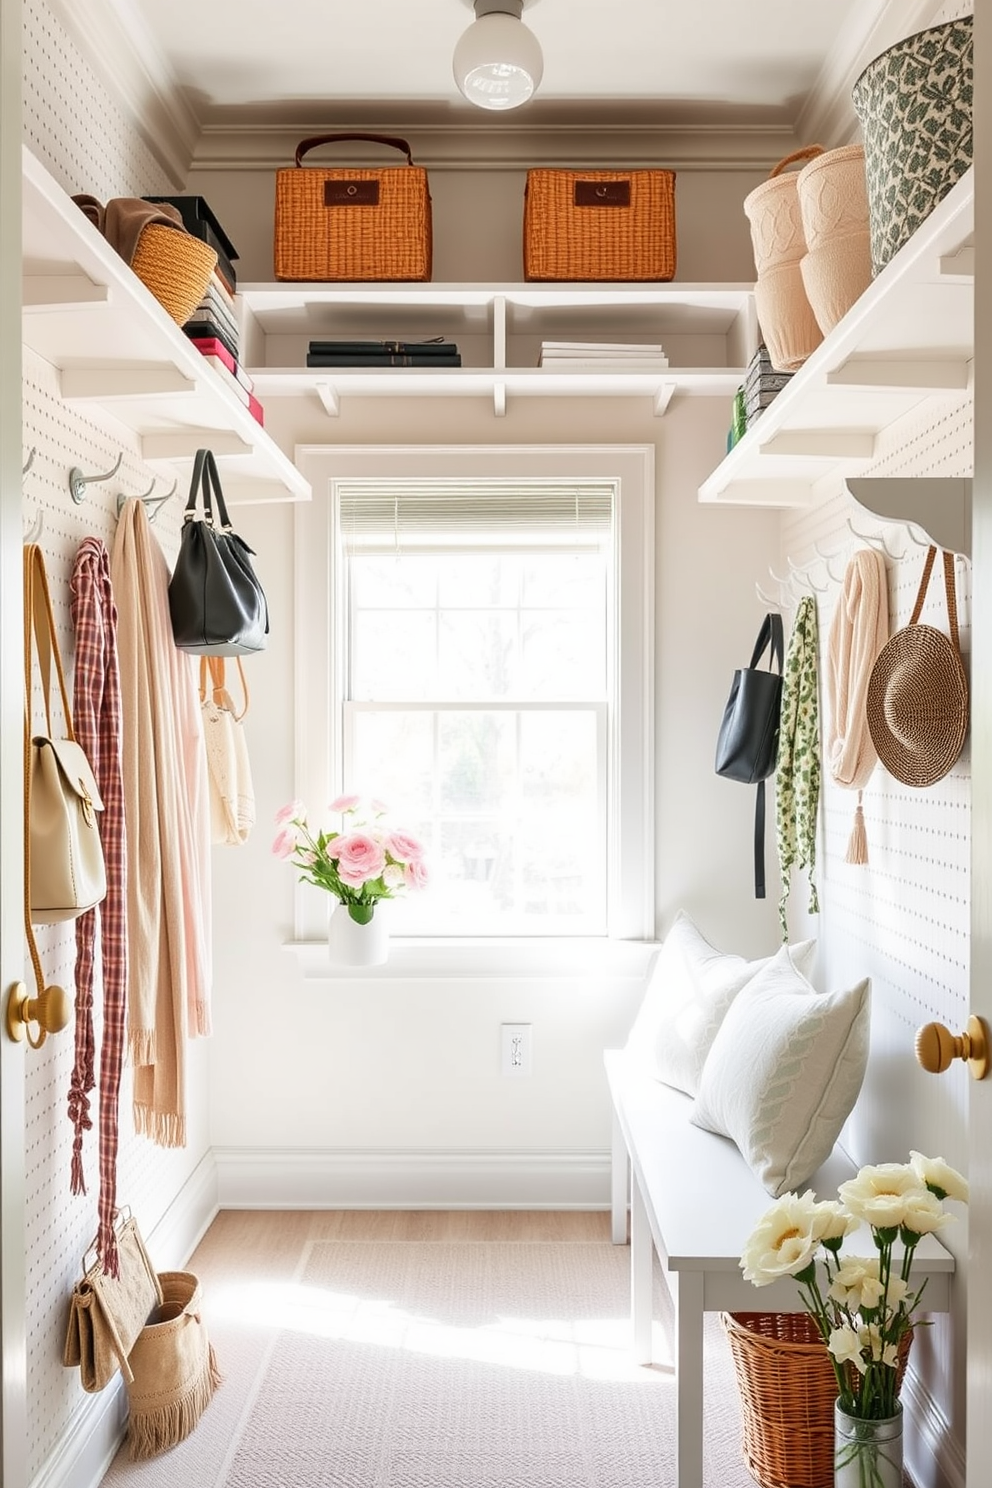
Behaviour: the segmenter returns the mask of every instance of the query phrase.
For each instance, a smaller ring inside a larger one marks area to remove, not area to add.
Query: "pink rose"
[[[304,803],[296,800],[280,808],[274,818],[276,826],[283,826],[290,822],[301,822],[305,820],[306,810]]]
[[[402,830],[388,832],[383,843],[387,852],[399,862],[404,863],[423,856],[423,846],[417,839]]]
[[[429,874],[425,863],[422,858],[416,857],[404,864],[404,877],[407,887],[411,889],[422,889],[426,887],[429,881]]]
[[[344,813],[354,811],[360,801],[360,797],[355,794],[345,794],[336,798],[330,805],[328,809],[332,812],[340,812]]]
[[[343,882],[356,887],[380,876],[385,866],[385,855],[380,844],[365,832],[355,832],[336,840],[334,845],[339,877]]]
[[[290,827],[279,832],[274,841],[272,847],[273,854],[281,859],[287,859],[293,856],[297,846],[297,835]]]

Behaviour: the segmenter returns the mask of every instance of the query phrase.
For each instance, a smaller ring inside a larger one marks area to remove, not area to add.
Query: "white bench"
[[[802,1312],[797,1285],[791,1278],[758,1289],[743,1279],[739,1264],[741,1252],[757,1221],[774,1202],[730,1140],[690,1124],[691,1098],[643,1074],[622,1051],[607,1051],[604,1057],[613,1106],[612,1181],[612,1237],[615,1245],[627,1242],[627,1204],[630,1191],[631,1309],[634,1356],[639,1363],[651,1363],[653,1252],[657,1250],[673,1301],[675,1316],[676,1442],[677,1488],[702,1488],[703,1400],[703,1321],[705,1312]],[[934,1236],[925,1236],[915,1254],[914,1281],[927,1277],[928,1311],[948,1311],[954,1259]],[[855,1175],[856,1168],[838,1146],[830,1158],[807,1185],[822,1199],[836,1198],[838,1184]],[[851,1254],[875,1254],[868,1229],[844,1242]]]

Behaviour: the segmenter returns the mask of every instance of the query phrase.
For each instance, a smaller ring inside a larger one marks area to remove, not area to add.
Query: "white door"
[[[0,665],[0,1015],[5,1010],[9,986],[23,977],[22,764],[23,692],[21,650],[21,307],[21,0],[2,0],[0,7],[0,634],[3,638]],[[26,1482],[24,1168],[24,1047],[7,1039],[0,1016],[0,1347],[3,1355],[0,1382],[0,1479],[6,1488],[23,1488]]]
[[[992,1027],[992,267],[987,252],[992,233],[992,6],[975,4],[975,74],[976,238],[984,270],[976,276],[975,466],[973,536],[972,772],[973,776],[972,837],[972,919],[971,1008]],[[992,1148],[992,1078],[970,1083],[970,1175],[972,1190],[969,1223],[967,1488],[987,1488],[992,1482]]]

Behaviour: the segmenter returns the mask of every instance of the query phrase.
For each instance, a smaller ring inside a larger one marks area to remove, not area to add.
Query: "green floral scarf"
[[[783,940],[788,940],[786,909],[790,888],[790,870],[795,865],[808,870],[810,889],[809,913],[818,913],[819,907],[814,875],[817,816],[821,775],[817,690],[817,662],[818,636],[815,603],[810,595],[801,600],[785,657],[779,748],[776,776],[777,848],[782,889],[779,911]]]

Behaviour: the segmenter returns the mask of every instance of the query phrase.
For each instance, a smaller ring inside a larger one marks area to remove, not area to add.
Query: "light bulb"
[[[476,106],[492,110],[507,110],[525,103],[537,89],[543,73],[543,59],[539,43],[533,33],[514,16],[499,11],[483,15],[471,24],[458,41],[453,56],[453,70],[456,83],[465,97]]]

